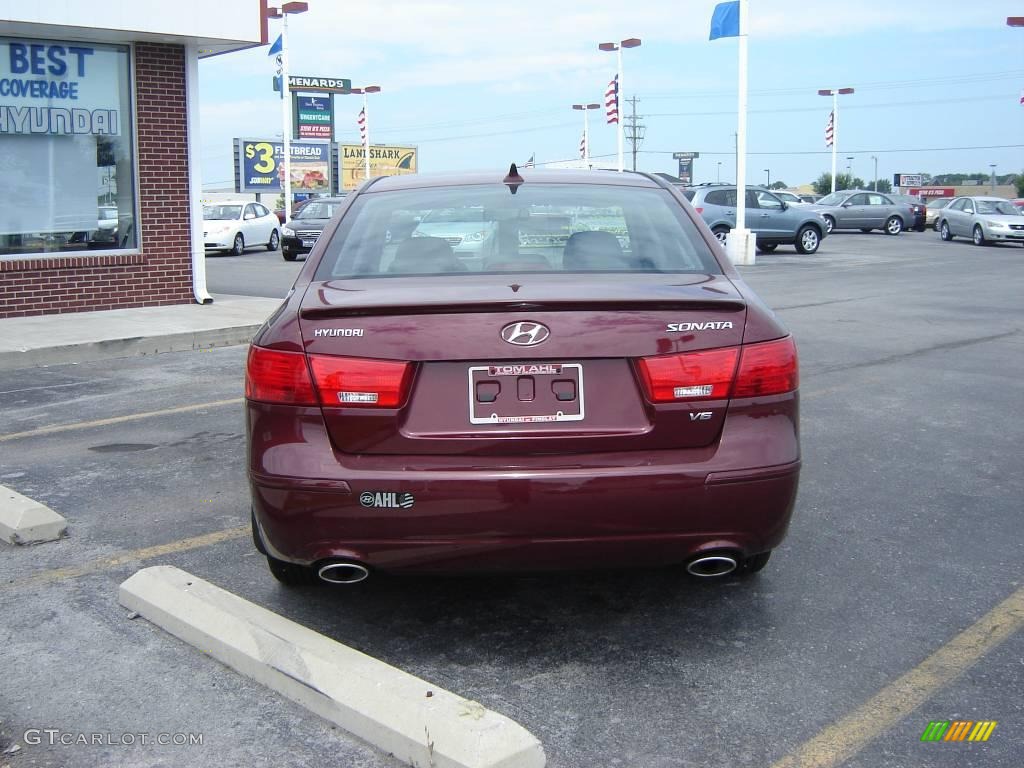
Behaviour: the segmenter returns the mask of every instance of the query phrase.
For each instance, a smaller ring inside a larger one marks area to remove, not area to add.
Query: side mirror
[[[785,201],[780,201],[781,206],[780,210],[784,211],[788,209],[789,208],[789,204]]]
[[[841,206],[841,207],[846,208],[851,207],[852,203],[848,202],[844,202]]]

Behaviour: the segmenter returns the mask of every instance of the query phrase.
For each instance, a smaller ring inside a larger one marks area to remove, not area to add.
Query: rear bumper
[[[247,406],[250,441],[250,482],[256,519],[268,551],[278,559],[307,564],[330,558],[355,559],[377,569],[398,571],[523,570],[661,565],[681,562],[706,549],[731,548],[750,556],[776,547],[784,538],[795,502],[800,467],[795,395],[771,399],[728,415],[719,443],[704,449],[514,457],[348,455],[333,450],[318,409],[294,409],[296,428],[286,435],[268,429],[287,407],[251,403]]]

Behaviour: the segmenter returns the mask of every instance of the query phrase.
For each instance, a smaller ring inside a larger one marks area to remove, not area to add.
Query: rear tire
[[[827,234],[831,234],[835,226],[835,222],[834,218],[828,215],[824,216]]]
[[[778,245],[777,243],[763,243],[757,242],[757,249],[762,252],[767,253],[771,253],[775,251]]]
[[[724,248],[726,245],[726,239],[730,229],[727,227],[720,225],[713,228],[712,231],[716,238]]]
[[[798,231],[795,246],[796,250],[802,254],[809,255],[813,254],[818,250],[821,240],[821,234],[817,228],[809,224],[804,226]]]
[[[245,247],[243,234],[239,233],[234,237],[233,246],[230,253],[235,256],[240,256],[244,254]]]
[[[895,236],[900,234],[903,229],[903,220],[898,216],[892,216],[885,222],[885,230],[886,234]]]
[[[939,230],[940,235],[940,239],[947,242],[951,241],[955,238],[950,231],[949,227],[948,222],[942,220]]]
[[[984,236],[983,231],[980,225],[975,225],[972,238],[975,246],[984,246],[990,243],[986,240]]]
[[[740,570],[741,575],[749,575],[757,573],[764,569],[768,562],[772,554],[772,550],[757,554],[747,558],[743,563]]]
[[[287,587],[306,587],[317,583],[317,577],[312,568],[278,560],[268,555],[267,559],[269,570],[276,580]]]

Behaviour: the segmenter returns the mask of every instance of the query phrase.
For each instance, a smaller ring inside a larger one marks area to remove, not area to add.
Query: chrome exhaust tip
[[[699,556],[690,561],[686,566],[686,571],[693,576],[708,578],[725,576],[735,571],[739,565],[736,558],[728,555],[718,554],[714,555]]]
[[[321,581],[331,584],[354,584],[366,580],[369,575],[368,569],[359,563],[351,562],[332,562],[320,567],[317,572],[318,577]]]

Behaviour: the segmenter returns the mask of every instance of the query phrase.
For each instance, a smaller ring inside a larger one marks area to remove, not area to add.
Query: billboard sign
[[[370,150],[370,167],[371,177],[403,175],[417,172],[418,165],[417,148],[413,147],[397,146],[371,145]],[[340,186],[341,191],[353,190],[365,180],[365,155],[363,147],[357,144],[339,144]]]
[[[324,96],[309,96],[295,95],[296,134],[298,138],[324,139],[329,141],[333,139],[333,99],[332,95]]]
[[[283,146],[281,142],[252,139],[235,139],[238,161],[237,167],[236,192],[280,193],[283,189],[284,166],[283,159]],[[330,144],[326,142],[291,142],[290,147],[291,186],[293,193],[309,193],[330,194]]]
[[[894,186],[901,187],[918,187],[922,185],[923,181],[921,174],[894,174]]]
[[[933,187],[917,188],[915,187],[908,190],[908,194],[924,198],[947,197],[955,197],[955,187]]]
[[[699,152],[673,152],[673,158],[679,160],[691,160],[699,158]]]
[[[351,89],[351,80],[343,78],[332,78],[301,76],[289,76],[288,80],[289,90],[294,91],[330,93],[349,93]]]

